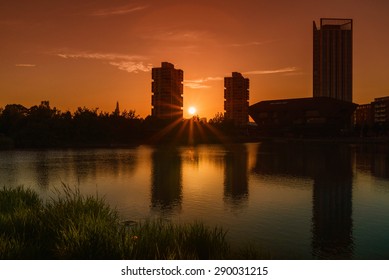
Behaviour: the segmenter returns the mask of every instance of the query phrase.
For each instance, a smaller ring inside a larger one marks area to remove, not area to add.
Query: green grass
[[[77,190],[64,186],[62,192],[57,192],[54,198],[44,203],[35,192],[21,187],[17,188],[0,188],[0,259],[224,259],[229,257],[230,248],[226,238],[226,231],[218,227],[210,228],[199,222],[188,224],[174,224],[170,222],[159,220],[145,221],[128,226],[121,222],[118,212],[107,204],[104,199],[97,196],[84,196]]]
[[[229,245],[226,239],[226,231],[218,227],[210,228],[201,223],[197,222],[190,224],[181,225],[159,220],[148,221],[134,225],[129,230],[131,238],[133,241],[131,251],[131,258],[136,259],[222,259],[227,257],[229,250]]]

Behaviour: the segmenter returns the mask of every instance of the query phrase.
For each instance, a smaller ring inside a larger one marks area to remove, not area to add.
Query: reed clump
[[[96,196],[83,196],[78,189],[72,189],[64,185],[61,191],[57,192],[51,200],[44,203],[34,191],[20,187],[16,188],[0,188],[0,259],[223,259],[228,258],[229,250],[229,245],[226,238],[226,231],[218,227],[212,228],[198,222],[187,224],[174,224],[168,221],[153,220],[136,223],[129,225],[121,221],[117,211],[108,205],[103,198]]]

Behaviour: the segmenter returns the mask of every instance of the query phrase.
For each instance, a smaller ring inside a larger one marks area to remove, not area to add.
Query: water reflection
[[[312,243],[313,257],[323,259],[350,259],[353,255],[353,241],[352,232],[353,228],[352,213],[352,156],[349,148],[340,146],[323,147],[310,155],[318,161],[315,164],[316,168],[314,176],[313,195]]]
[[[175,148],[156,148],[152,154],[152,172],[151,195],[151,206],[153,210],[160,211],[163,213],[168,212],[168,213],[181,208],[182,194],[182,162],[180,152]]]
[[[310,153],[307,148],[303,143],[297,143],[293,144],[287,143],[278,143],[266,142],[261,144],[258,150],[256,164],[253,169],[255,173],[263,175],[274,175],[278,176],[280,175],[296,177],[312,177],[314,165],[312,161],[314,158],[310,157]]]
[[[35,158],[33,162],[33,166],[32,167],[35,172],[35,180],[40,188],[44,189],[48,189],[48,188],[50,184],[50,173],[53,165],[49,165],[48,162],[47,153],[44,151],[40,151],[35,154]]]
[[[312,252],[313,258],[328,259],[348,259],[352,257],[353,253],[353,244],[352,231],[353,227],[352,216],[352,181],[353,177],[352,168],[352,154],[350,148],[346,146],[326,144],[282,143],[265,143],[261,145],[257,154],[257,163],[253,170],[256,174],[305,178],[313,179],[312,204]]]
[[[284,142],[225,146],[219,145],[206,145],[172,148],[143,146],[131,149],[96,149],[29,151],[0,151],[0,184],[12,187],[19,185],[31,186],[43,194],[51,195],[51,187],[61,187],[61,181],[72,186],[78,185],[83,193],[95,195],[97,189],[127,219],[142,219],[158,215],[167,215],[169,219],[184,221],[203,220],[211,225],[218,224],[228,229],[229,235],[236,243],[252,241],[269,250],[274,258],[342,259],[357,258],[373,259],[377,258],[388,259],[389,197],[389,149],[387,145],[338,145],[311,143],[292,143]]]
[[[1,154],[0,159],[0,187],[9,186],[17,186],[18,184],[18,158],[16,154],[17,153],[5,151],[0,151]]]
[[[362,171],[373,174],[375,177],[387,179],[389,178],[389,145],[362,145],[356,147],[356,161],[357,165]]]
[[[240,206],[247,201],[249,193],[248,178],[248,153],[247,149],[245,145],[237,145],[228,148],[225,154],[224,161],[224,198],[225,202],[233,206]]]

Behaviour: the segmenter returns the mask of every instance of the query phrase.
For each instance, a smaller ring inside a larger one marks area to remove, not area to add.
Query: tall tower
[[[249,78],[244,78],[241,74],[237,72],[233,72],[231,77],[224,77],[224,88],[225,86],[224,95],[224,101],[225,119],[233,121],[235,125],[239,126],[243,126],[248,124],[249,120],[248,114],[249,100]]]
[[[315,22],[313,22],[313,97],[329,97],[345,101],[352,102],[352,26],[352,19],[338,19],[322,18],[320,21],[320,29],[318,29]]]
[[[183,119],[183,71],[179,69],[175,69],[173,64],[166,62],[162,62],[160,67],[152,68],[152,116],[162,119],[174,120],[179,119]]]

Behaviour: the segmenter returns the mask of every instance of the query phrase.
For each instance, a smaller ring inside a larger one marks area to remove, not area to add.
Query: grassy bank
[[[230,247],[226,238],[226,231],[220,228],[210,228],[201,223],[195,223],[179,225],[164,221],[157,220],[128,224],[121,222],[117,211],[113,209],[101,198],[81,195],[78,191],[66,187],[52,199],[47,202],[43,202],[36,193],[28,189],[20,188],[4,188],[0,189],[0,259],[225,259],[231,256]]]

